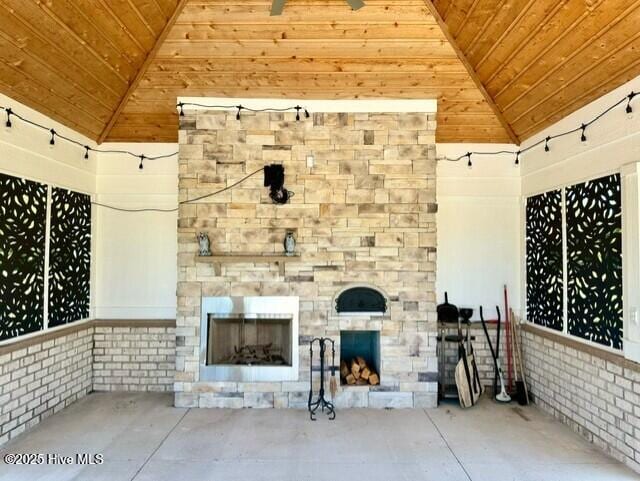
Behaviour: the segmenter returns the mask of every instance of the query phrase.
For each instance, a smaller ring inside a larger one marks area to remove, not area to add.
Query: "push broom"
[[[481,305],[479,309],[481,322],[488,343],[493,361],[495,370],[499,378],[500,386],[500,392],[497,394],[495,396],[496,401],[503,403],[507,403],[511,402],[511,397],[507,393],[505,387],[503,375],[502,371],[497,361],[496,356],[486,325],[483,315],[483,309]],[[498,319],[498,327],[500,324],[500,310],[498,306],[496,306],[497,313]]]

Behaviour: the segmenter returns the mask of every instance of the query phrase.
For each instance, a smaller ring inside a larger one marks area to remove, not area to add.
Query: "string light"
[[[632,91],[623,98],[606,109],[588,122],[582,124],[576,129],[568,130],[542,139],[526,148],[520,150],[516,152],[503,150],[494,152],[480,151],[468,152],[456,158],[443,157],[438,159],[454,162],[459,161],[467,157],[467,165],[472,164],[469,154],[478,155],[489,155],[510,154],[516,156],[515,164],[519,165],[520,155],[543,144],[545,152],[550,152],[549,144],[551,140],[569,135],[577,131],[581,131],[581,139],[582,143],[587,143],[586,129],[600,119],[620,105],[626,103],[625,111],[628,117],[632,118],[634,113],[631,103],[640,93]],[[9,130],[12,126],[11,116],[38,128],[51,132],[50,146],[55,145],[55,138],[57,137],[85,149],[85,159],[88,158],[89,151],[94,151],[100,153],[124,154],[141,159],[141,165],[143,159],[154,160],[176,156],[179,152],[156,156],[141,155],[127,150],[116,150],[92,148],[73,139],[59,134],[53,129],[26,118],[14,112],[11,108],[0,106],[0,110],[4,110],[7,116],[5,127]],[[236,119],[240,120],[241,111],[246,110],[254,112],[283,112],[296,110],[296,120],[300,120],[300,110],[304,111],[305,119],[310,117],[308,110],[298,105],[284,108],[274,108],[254,109],[239,105],[210,105],[188,102],[178,102],[179,115],[184,117],[184,106],[194,106],[213,109],[237,109]]]
[[[625,110],[630,119],[632,118],[633,110],[631,106],[631,101],[636,97],[640,95],[640,92],[636,92],[632,92],[610,106],[601,112],[588,122],[582,123],[579,127],[556,134],[548,136],[516,152],[511,150],[489,151],[474,151],[470,154],[477,155],[495,156],[504,154],[507,155],[515,155],[515,165],[519,165],[519,156],[544,144],[544,148],[545,152],[550,152],[549,143],[552,140],[581,132],[581,142],[587,143],[587,137],[585,132],[587,128],[594,124],[622,104],[627,104]],[[458,162],[468,157],[469,152],[454,158],[450,158],[445,156],[437,159],[452,162]]]
[[[633,99],[636,95],[639,95],[635,92],[632,92],[628,95],[627,100],[628,98],[627,103],[625,111],[626,111],[627,115],[630,119],[633,117],[633,107],[632,109],[631,103]]]
[[[61,134],[51,128],[37,122],[29,119],[15,112],[9,107],[0,106],[0,110],[6,113],[5,129],[9,130],[13,127],[12,116],[17,119],[39,129],[49,132],[51,136],[49,144],[52,148],[55,144],[57,139],[61,139],[78,147],[84,149],[84,159],[88,161],[90,152],[126,155],[140,159],[143,166],[143,160],[157,160],[171,157],[179,155],[177,151],[168,154],[153,156],[139,154],[128,150],[118,149],[104,149],[91,147],[74,139]],[[180,110],[180,115],[184,117],[184,107],[186,105],[229,110],[236,108],[238,109],[237,119],[239,119],[240,110],[246,110],[254,112],[282,112],[295,110],[296,107],[254,109],[240,105],[239,106],[227,105],[207,105],[203,104],[179,102],[177,105]],[[309,112],[304,108],[305,117],[309,118]]]
[[[51,146],[55,145],[56,139],[61,139],[67,142],[85,150],[85,159],[87,157],[88,152],[93,152],[109,154],[116,154],[127,155],[132,157],[139,158],[141,155],[127,150],[117,149],[107,149],[93,148],[72,138],[71,138],[59,133],[53,129],[25,117],[17,113],[10,108],[0,106],[0,110],[4,110],[7,114],[8,118],[7,120],[10,121],[11,116],[21,121],[39,129],[49,132],[52,135],[49,143]],[[178,155],[178,151],[168,154],[153,156],[149,156],[145,155],[145,159],[154,160],[166,158]]]
[[[208,109],[215,109],[230,110],[237,109],[236,119],[240,120],[240,112],[244,110],[251,112],[280,112],[295,111],[298,113],[303,110],[306,118],[311,117],[307,109],[299,105],[281,108],[271,107],[262,108],[260,109],[252,108],[242,105],[213,105],[191,102],[178,102],[177,105],[180,116],[184,116],[184,108],[190,106]]]

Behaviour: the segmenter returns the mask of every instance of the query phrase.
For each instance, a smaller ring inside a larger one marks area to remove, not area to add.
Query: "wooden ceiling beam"
[[[129,85],[125,93],[113,114],[97,140],[97,143],[100,144],[105,140],[113,128],[132,94],[137,88],[140,82],[150,66],[182,11],[188,2],[188,0],[179,0],[173,13],[158,36],[153,47],[148,54],[133,80]]]
[[[432,0],[424,0],[427,7],[440,27],[445,37],[448,41],[471,78],[491,109],[494,113],[505,130],[508,136],[514,144],[519,145],[520,141],[506,118],[484,86],[474,69],[458,45],[448,26],[435,6]]]

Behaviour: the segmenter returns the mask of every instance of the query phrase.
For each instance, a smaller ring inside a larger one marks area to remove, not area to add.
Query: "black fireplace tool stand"
[[[310,420],[315,421],[315,413],[320,408],[324,413],[325,407],[330,420],[334,420],[336,416],[334,405],[325,398],[325,356],[327,345],[330,342],[332,354],[331,369],[332,377],[335,377],[335,344],[333,340],[329,338],[314,338],[310,343],[310,386],[308,402],[308,409],[310,413]],[[313,401],[313,344],[317,341],[319,345],[320,361],[320,388],[317,398]]]

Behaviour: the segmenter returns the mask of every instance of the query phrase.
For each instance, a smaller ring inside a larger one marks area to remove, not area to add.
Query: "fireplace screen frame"
[[[297,381],[299,374],[299,348],[298,344],[299,298],[295,296],[228,296],[224,297],[202,297],[201,309],[200,344],[200,381],[232,381],[255,382],[288,381]],[[283,318],[290,319],[291,353],[291,365],[245,365],[223,364],[208,364],[209,316],[224,318],[244,317],[249,318]]]

